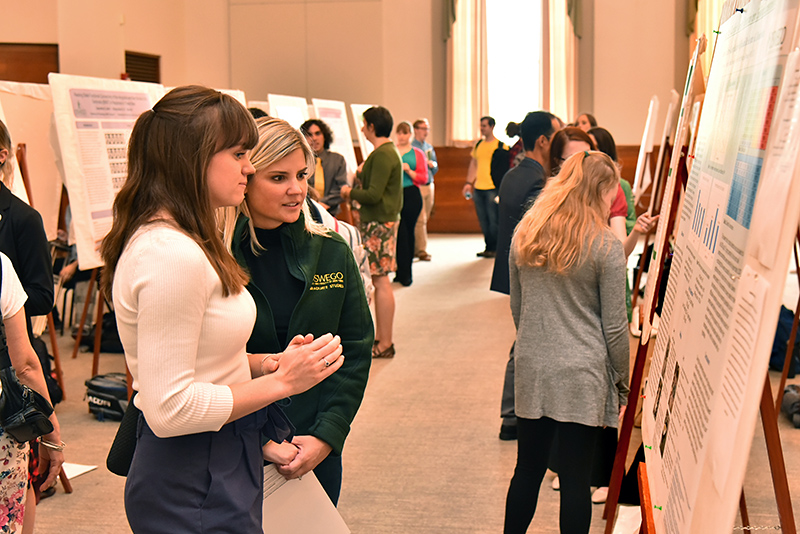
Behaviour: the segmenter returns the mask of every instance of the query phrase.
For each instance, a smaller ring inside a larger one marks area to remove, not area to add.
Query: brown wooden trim
[[[470,161],[471,148],[435,147],[440,172],[435,175],[435,201],[432,215],[427,226],[429,233],[481,233],[480,227],[472,202],[463,198],[462,191]],[[622,167],[621,172],[622,177],[632,183],[634,178],[639,149],[639,145],[617,145],[619,159]],[[651,159],[651,169],[654,173],[659,147],[655,147]],[[355,146],[357,161],[361,162],[361,154],[359,148]],[[645,206],[649,204],[649,196],[645,195],[642,200]]]
[[[51,72],[59,72],[59,53],[57,44],[0,43],[0,79],[10,81],[26,83],[37,83],[48,84],[47,75]]]

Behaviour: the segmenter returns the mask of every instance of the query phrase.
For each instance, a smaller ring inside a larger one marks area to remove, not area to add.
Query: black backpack
[[[504,143],[499,142],[497,147],[493,153],[490,164],[490,174],[495,188],[499,190],[503,178],[510,168],[510,150]],[[483,140],[481,139],[475,145],[476,149],[480,145]]]
[[[63,397],[63,392],[57,381],[56,375],[52,368],[53,358],[49,353],[46,343],[38,336],[33,338],[31,344],[39,359],[50,398],[53,406],[62,401]]]
[[[510,151],[508,147],[501,142],[500,142],[497,149],[493,152],[490,170],[491,177],[496,189],[500,189],[501,182],[504,176],[510,169]]]
[[[85,381],[87,389],[86,396],[90,412],[96,416],[101,421],[107,419],[118,421],[122,419],[128,406],[127,378],[125,373],[110,373],[97,375]]]

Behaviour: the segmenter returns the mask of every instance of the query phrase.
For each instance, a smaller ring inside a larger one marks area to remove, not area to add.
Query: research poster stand
[[[362,127],[364,126],[363,113],[370,108],[374,106],[371,105],[357,104],[351,104],[350,106],[354,125],[356,130],[360,148],[361,150],[362,161],[365,161],[374,148],[372,144],[368,141],[362,131]]]
[[[673,292],[670,313],[674,313],[676,324],[672,332],[659,331],[666,337],[660,340],[660,350],[662,373],[667,370],[666,357],[678,353],[677,360],[669,369],[675,368],[675,377],[672,381],[674,394],[674,386],[678,381],[678,370],[675,363],[680,362],[683,388],[687,387],[687,379],[683,376],[692,365],[700,365],[703,353],[710,366],[709,353],[712,359],[722,357],[724,375],[719,373],[719,365],[716,371],[717,375],[709,374],[708,379],[712,380],[708,387],[723,388],[741,385],[742,393],[732,397],[719,393],[707,400],[700,397],[699,402],[708,403],[709,414],[713,416],[708,434],[700,433],[697,452],[693,447],[691,455],[686,456],[686,446],[678,444],[677,439],[687,440],[686,429],[676,430],[678,438],[670,427],[671,441],[667,441],[667,453],[664,457],[664,440],[667,431],[666,422],[650,422],[649,412],[669,415],[664,402],[660,411],[658,402],[661,398],[661,383],[651,368],[651,380],[648,385],[643,434],[646,430],[645,443],[647,460],[655,460],[656,470],[648,476],[646,469],[654,467],[648,464],[640,475],[643,503],[643,532],[655,532],[653,526],[663,525],[664,529],[670,530],[665,522],[668,518],[672,518],[672,529],[692,527],[692,532],[706,531],[714,521],[733,522],[733,514],[738,504],[745,530],[778,529],[774,526],[762,526],[750,527],[744,495],[740,488],[744,480],[744,470],[757,414],[760,409],[781,526],[783,532],[796,533],[777,424],[776,401],[772,396],[771,387],[766,369],[766,358],[774,333],[774,322],[777,318],[781,290],[785,282],[785,267],[789,261],[788,241],[794,242],[797,237],[798,206],[800,170],[797,155],[800,139],[797,124],[800,119],[800,99],[796,88],[800,85],[800,50],[788,51],[791,38],[785,43],[779,40],[778,45],[767,48],[763,41],[773,28],[782,28],[785,37],[787,28],[791,31],[797,25],[797,1],[777,2],[728,2],[723,12],[730,16],[747,8],[758,10],[760,6],[767,5],[765,10],[749,12],[727,26],[735,40],[729,41],[733,48],[726,49],[725,56],[730,61],[731,54],[739,53],[742,43],[751,44],[760,38],[744,40],[751,35],[760,35],[763,49],[751,48],[753,56],[742,62],[743,66],[760,63],[766,57],[778,63],[784,73],[781,85],[770,75],[771,63],[764,63],[762,78],[767,83],[753,86],[768,89],[779,102],[772,121],[772,101],[769,108],[764,108],[764,123],[753,122],[759,129],[760,139],[764,168],[758,187],[758,196],[754,204],[749,204],[753,219],[748,218],[744,226],[750,233],[740,264],[741,271],[736,271],[731,275],[736,294],[729,315],[735,319],[724,325],[723,334],[731,331],[732,335],[717,352],[705,352],[708,348],[695,347],[696,354],[681,357],[674,345],[678,339],[677,334],[681,333],[686,336],[683,343],[695,343],[701,322],[692,320],[692,306],[699,306],[697,302],[689,300],[689,290],[709,291],[709,286],[680,280],[671,280],[667,293]],[[719,107],[722,101],[718,98],[716,110],[708,118],[715,131],[719,129],[719,119],[733,121],[740,120],[733,116],[718,113],[720,109],[731,110],[731,106]],[[685,263],[673,278],[685,277],[693,269],[701,268],[698,259],[692,259],[688,256],[681,261]],[[682,228],[676,253],[692,254],[686,247],[691,242],[689,228]],[[693,172],[689,189],[694,188],[691,193],[699,202],[701,198],[702,176]],[[727,374],[740,372],[730,366],[739,362],[747,363],[740,381],[731,381]],[[654,482],[659,489],[661,502],[647,503],[647,494]],[[709,164],[715,164],[717,160],[707,146],[704,151],[705,160],[699,173],[703,173]],[[739,222],[740,211],[731,215],[731,206],[738,206],[740,198],[732,197],[726,209],[733,222]],[[690,220],[696,209],[691,205],[683,208],[683,221]],[[726,78],[721,77],[714,86],[716,90],[728,87]],[[734,136],[727,138],[735,141],[742,132],[749,133],[750,129],[730,131]],[[736,150],[727,154],[726,165],[731,163],[730,155],[741,154],[737,145]],[[661,455],[656,451],[659,436],[653,431],[661,432]],[[693,398],[682,392],[683,398],[677,406]],[[737,235],[723,232],[723,238],[736,239]],[[660,254],[656,249],[656,257],[659,261],[663,256],[663,247]],[[613,525],[611,520],[607,526],[606,532],[610,532]],[[645,317],[653,318],[652,307]],[[652,298],[652,285],[648,283],[648,291]],[[617,489],[612,510],[616,510]],[[682,330],[694,321],[695,327]],[[759,376],[762,364],[766,375]],[[736,76],[735,71],[727,71],[728,76]],[[684,486],[683,476],[687,478],[689,486]],[[609,493],[610,498],[616,488],[610,488]],[[777,11],[776,7],[785,7],[785,11]],[[669,342],[673,343],[673,353],[669,349]],[[652,304],[652,299],[645,298],[647,304]],[[654,281],[656,286],[661,282],[657,277]],[[791,362],[787,358],[784,371]],[[672,395],[668,403],[672,411]],[[737,168],[740,161],[740,156],[736,156]],[[766,21],[759,29],[756,24]],[[707,142],[710,126],[705,133]],[[666,206],[662,212],[671,212]],[[743,29],[751,33],[740,33]],[[681,483],[675,487],[676,479]],[[687,417],[685,410],[681,417]],[[755,186],[751,192],[755,196]],[[635,395],[639,391],[632,388]],[[668,506],[673,511],[668,514]],[[637,367],[640,361],[637,354]],[[742,107],[742,113],[748,108]],[[770,139],[767,145],[767,133]],[[780,221],[789,221],[782,225]],[[691,232],[696,234],[694,226]],[[760,174],[755,174],[756,181]],[[646,343],[643,335],[642,344]],[[729,351],[726,355],[721,350]],[[659,383],[657,393],[655,387]],[[727,94],[724,103],[727,104]],[[735,338],[735,342],[728,341]]]
[[[279,118],[286,121],[295,129],[299,129],[304,122],[309,119],[308,104],[306,98],[284,95],[268,94],[269,107],[271,116]]]
[[[664,195],[665,200],[660,209],[661,216],[655,238],[653,258],[650,263],[647,288],[652,290],[646,292],[644,299],[649,304],[640,315],[641,319],[646,313],[647,317],[641,328],[641,341],[638,346],[631,378],[628,402],[623,419],[610,481],[608,494],[603,514],[606,524],[605,534],[612,534],[616,516],[622,480],[625,473],[625,466],[636,414],[641,386],[650,340],[651,325],[655,314],[655,301],[661,281],[665,254],[656,254],[658,250],[664,251],[674,230],[682,186],[686,182],[689,136],[690,111],[693,105],[695,93],[703,87],[702,74],[699,70],[699,58],[705,51],[707,42],[705,36],[701,36],[697,41],[692,59],[689,66],[681,106],[679,112],[674,145],[681,150],[672,150]],[[633,293],[639,293],[637,285]]]
[[[652,184],[650,202],[647,212],[651,214],[660,213],[663,202],[663,197],[672,154],[676,140],[675,136],[677,129],[675,118],[675,113],[678,108],[679,94],[673,89],[671,93],[670,103],[667,110],[654,178]],[[632,289],[631,305],[635,308],[638,300],[643,272],[651,237],[655,234],[655,230],[651,230],[644,236],[643,251],[639,258],[636,276]],[[702,76],[695,76],[695,80],[702,84]]]
[[[659,98],[655,95],[651,98],[637,162],[632,189],[635,203],[638,204],[642,195],[652,180],[652,176],[650,163],[650,159],[653,149],[653,144],[655,132],[655,123],[659,107]]]

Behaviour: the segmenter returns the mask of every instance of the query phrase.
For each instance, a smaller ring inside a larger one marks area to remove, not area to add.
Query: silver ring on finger
[[[328,361],[327,359],[323,358],[322,360],[324,363],[326,368],[332,365],[332,362]]]

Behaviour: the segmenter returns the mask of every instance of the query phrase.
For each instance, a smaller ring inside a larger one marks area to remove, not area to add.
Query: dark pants
[[[265,409],[223,426],[218,432],[206,432],[167,438],[158,438],[146,424],[144,417],[140,416],[136,448],[125,487],[125,506],[128,520],[133,533],[233,533],[262,534],[263,478],[263,461],[260,443],[260,429],[267,420]]]
[[[497,242],[499,211],[498,205],[495,201],[497,194],[497,189],[483,190],[474,189],[473,193],[476,212],[485,241],[485,250],[489,252],[496,252],[497,246]]]
[[[602,429],[601,435],[597,442],[594,458],[591,481],[591,486],[602,487],[608,487],[610,482],[618,441],[618,432],[616,428],[611,427],[607,427]]]
[[[335,455],[331,452],[313,471],[316,477],[334,505],[336,507],[340,495],[342,478],[342,459],[340,455]]]
[[[560,497],[560,533],[565,534],[588,534],[591,521],[591,502],[590,479],[594,449],[602,429],[579,424],[558,422],[546,417],[534,420],[517,417],[518,441],[518,454],[517,463],[507,496],[504,534],[525,534],[536,510],[539,492],[546,470],[554,434],[558,431],[560,443],[557,453],[559,457]]]
[[[501,412],[502,424],[505,426],[516,426],[515,405],[514,380],[515,371],[514,350],[515,342],[510,349],[504,380],[501,404]]]
[[[397,240],[396,258],[397,262],[396,280],[404,285],[410,285],[412,281],[412,265],[414,257],[415,243],[415,226],[422,208],[422,197],[418,186],[410,186],[403,189],[403,207],[401,211]]]

